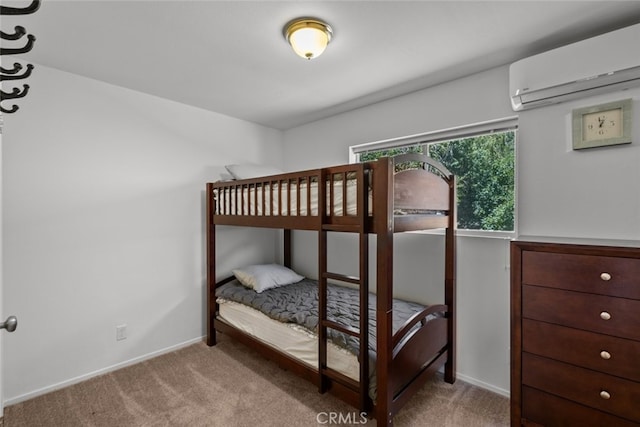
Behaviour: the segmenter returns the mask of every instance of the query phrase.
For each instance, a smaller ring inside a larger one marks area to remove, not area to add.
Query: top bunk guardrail
[[[451,200],[453,176],[445,167],[427,156],[412,153],[371,162],[351,164],[235,181],[225,181],[207,184],[207,193],[211,200],[211,224],[315,230],[327,224],[338,226],[357,226],[365,218],[367,231],[372,232],[379,221],[389,222],[386,216],[394,216],[395,231],[404,231],[437,228],[445,228],[450,225],[446,220],[452,208]],[[377,208],[376,199],[387,201],[383,206],[393,205],[392,213],[388,215],[387,210]]]

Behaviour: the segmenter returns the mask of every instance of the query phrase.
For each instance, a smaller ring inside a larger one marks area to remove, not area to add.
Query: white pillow
[[[247,163],[249,164],[240,164],[226,165],[225,167],[230,174],[237,180],[254,178],[259,177],[281,174],[284,172],[277,168],[272,166],[255,164]]]
[[[292,270],[286,267],[276,264],[267,264],[263,265],[253,265],[240,269],[236,269],[232,270],[235,277],[245,286],[254,289],[258,294],[268,289],[295,283],[300,281],[305,278]]]

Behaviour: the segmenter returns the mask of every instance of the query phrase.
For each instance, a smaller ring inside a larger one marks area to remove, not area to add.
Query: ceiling
[[[278,129],[286,129],[497,66],[562,45],[640,22],[640,1],[259,1],[179,1],[145,0],[133,1],[65,0],[45,0],[36,14],[17,17],[3,17],[3,31],[8,32],[16,25],[22,25],[37,38],[35,48],[21,59]],[[295,55],[282,36],[283,24],[301,15],[324,19],[333,27],[334,37],[326,52],[315,60],[307,61]],[[8,0],[3,5],[25,7],[31,0]]]

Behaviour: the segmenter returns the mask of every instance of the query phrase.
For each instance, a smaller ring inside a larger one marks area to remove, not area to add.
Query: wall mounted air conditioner
[[[632,26],[598,36],[555,49],[517,61],[510,66],[510,94],[513,111],[517,111],[557,103],[571,99],[624,89],[640,85],[640,23]]]

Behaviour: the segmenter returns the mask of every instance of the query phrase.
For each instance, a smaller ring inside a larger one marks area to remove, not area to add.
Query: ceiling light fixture
[[[303,58],[310,60],[319,56],[322,54],[331,40],[333,32],[330,26],[326,23],[317,19],[311,18],[298,18],[289,22],[284,28],[283,33],[286,39],[292,47],[296,54]]]

